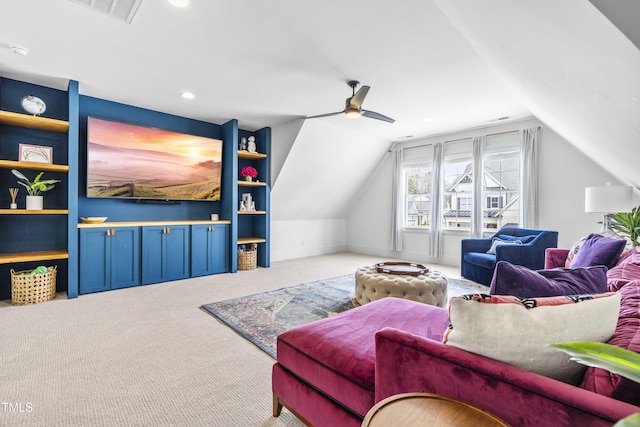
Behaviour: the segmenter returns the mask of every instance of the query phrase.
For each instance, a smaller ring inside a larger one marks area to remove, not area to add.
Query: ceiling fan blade
[[[312,116],[307,116],[306,119],[319,118],[323,117],[327,117],[342,114],[344,114],[344,110],[342,111],[336,112],[324,114]]]
[[[350,104],[352,108],[356,109],[360,109],[363,102],[370,88],[369,86],[362,86],[355,94],[351,99]]]
[[[376,112],[364,110],[361,110],[361,115],[365,117],[379,120],[391,123],[395,123],[395,119],[388,117]]]

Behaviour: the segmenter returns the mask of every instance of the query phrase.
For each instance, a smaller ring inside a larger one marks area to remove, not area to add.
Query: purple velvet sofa
[[[386,298],[323,320],[293,329],[280,335],[277,344],[277,363],[273,366],[272,383],[274,416],[278,416],[283,405],[310,426],[359,426],[366,412],[377,402],[392,395],[409,392],[430,392],[463,400],[491,412],[514,426],[609,426],[621,418],[640,411],[640,390],[637,384],[596,368],[589,368],[581,385],[574,386],[443,344],[442,338],[448,324],[448,314],[445,309],[396,298]],[[622,256],[617,266],[608,272],[608,289],[623,294],[618,325],[610,343],[640,352],[640,251],[635,249]],[[568,250],[548,256],[564,263]]]

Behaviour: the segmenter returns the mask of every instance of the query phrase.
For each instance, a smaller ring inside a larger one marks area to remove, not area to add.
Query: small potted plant
[[[43,199],[41,194],[54,188],[56,183],[60,182],[62,181],[53,179],[47,180],[40,180],[44,172],[39,173],[32,182],[27,177],[17,170],[13,169],[12,174],[18,178],[18,184],[26,188],[28,194],[26,197],[26,210],[43,210]]]
[[[617,234],[623,237],[628,238],[633,248],[640,245],[640,207],[634,207],[630,213],[615,213],[611,214],[611,226]]]
[[[241,169],[240,174],[244,179],[246,181],[251,181],[257,177],[258,173],[256,169],[250,166],[246,166]]]

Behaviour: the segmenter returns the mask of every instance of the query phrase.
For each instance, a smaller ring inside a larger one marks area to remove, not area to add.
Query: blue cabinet
[[[227,248],[229,239],[229,226],[225,225],[191,225],[191,276],[194,277],[221,273],[229,271],[229,261]]]
[[[83,294],[127,287],[137,286],[139,282],[139,227],[118,227],[116,228],[85,228],[80,230],[80,256],[79,293]]]
[[[189,256],[190,252],[190,227],[185,225],[177,226],[142,226],[142,283],[147,284],[188,278],[190,274]]]

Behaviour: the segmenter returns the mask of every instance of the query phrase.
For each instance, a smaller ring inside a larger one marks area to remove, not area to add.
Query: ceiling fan
[[[347,82],[352,89],[352,96],[346,99],[346,105],[344,110],[336,112],[306,117],[309,118],[316,118],[332,116],[341,114],[345,114],[347,118],[358,118],[362,116],[387,122],[394,124],[395,120],[376,112],[362,109],[362,104],[370,88],[369,86],[363,86],[356,92],[355,88],[361,84],[357,81],[353,80]]]

